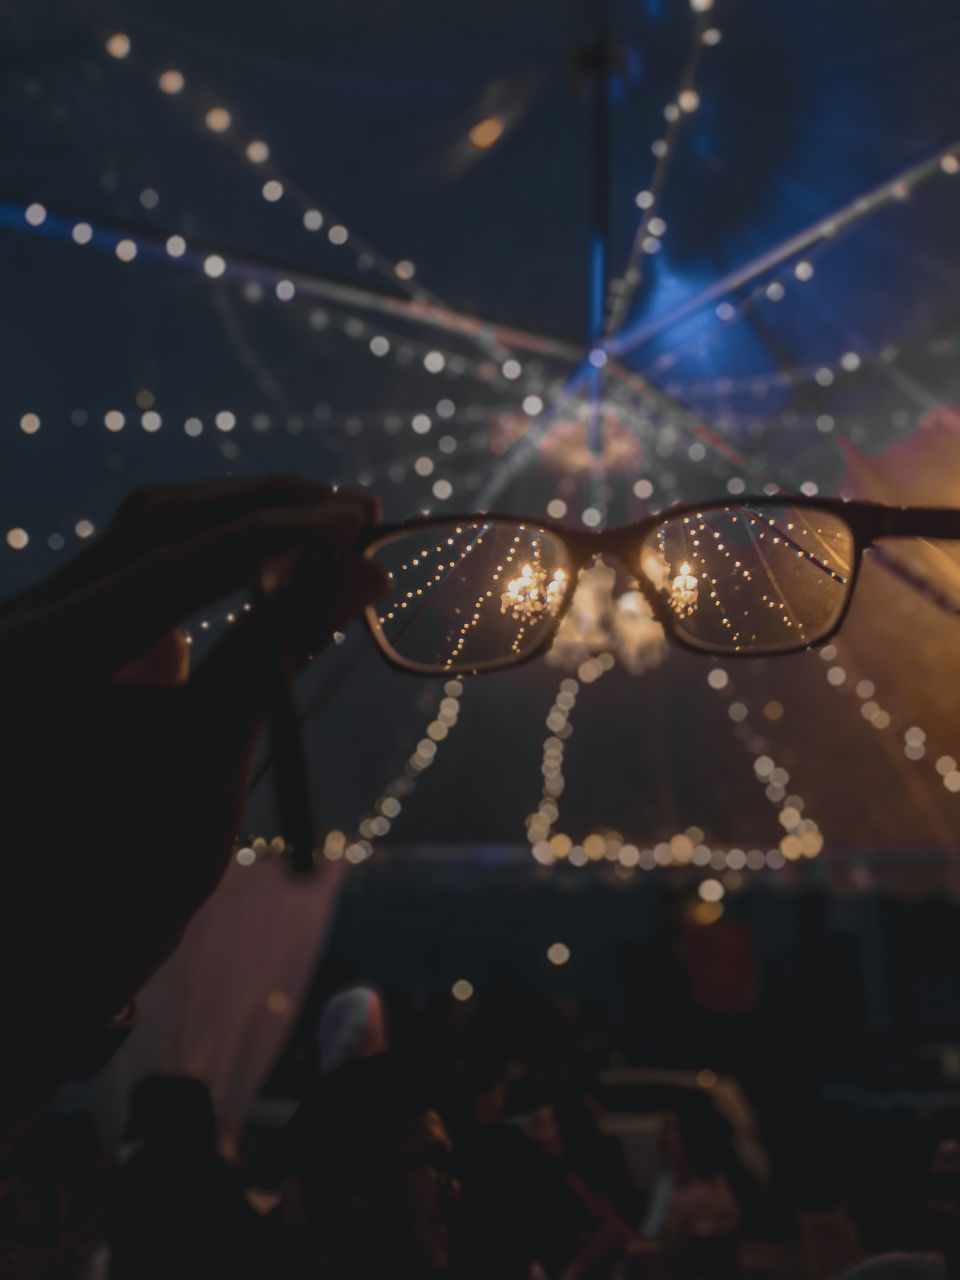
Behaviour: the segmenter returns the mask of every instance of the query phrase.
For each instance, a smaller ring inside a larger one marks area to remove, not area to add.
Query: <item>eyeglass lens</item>
[[[677,635],[693,646],[712,652],[772,653],[812,643],[829,633],[841,617],[852,582],[856,540],[845,521],[832,513],[813,508],[760,504],[712,509],[665,518],[645,540],[639,553],[640,566],[672,614]]]
[[[554,534],[528,524],[500,524],[479,519],[474,522],[431,526],[389,537],[369,550],[392,575],[393,591],[378,604],[376,628],[390,651],[408,664],[454,674],[522,658],[539,645],[562,604],[570,582],[571,564],[564,542]]]
[[[627,554],[627,569],[645,578],[658,594],[679,638],[707,652],[775,653],[813,643],[831,631],[843,613],[852,581],[856,540],[844,519],[820,509],[783,505],[737,505],[666,517]],[[377,606],[375,628],[388,651],[415,669],[453,674],[516,662],[541,644],[570,590],[573,565],[562,537],[534,525],[478,520],[434,525],[388,535],[369,550],[391,574],[393,591]]]

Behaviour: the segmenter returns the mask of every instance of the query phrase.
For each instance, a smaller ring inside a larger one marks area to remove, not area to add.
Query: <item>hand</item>
[[[59,572],[0,606],[0,709],[2,713],[0,982],[4,1050],[0,1058],[0,1088],[8,1098],[53,1085],[70,1073],[73,1047],[108,1022],[175,947],[192,915],[213,891],[227,866],[245,802],[252,752],[275,686],[274,636],[256,609],[242,617],[191,676],[182,622],[200,609],[256,581],[266,565],[281,565],[289,585],[273,601],[271,626],[282,625],[287,648],[300,666],[388,586],[384,571],[351,550],[361,529],[379,519],[377,500],[292,477],[142,490],[126,501],[102,536]]]

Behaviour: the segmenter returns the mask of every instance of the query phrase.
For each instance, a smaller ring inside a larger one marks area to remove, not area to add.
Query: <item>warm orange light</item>
[[[702,901],[697,903],[689,909],[690,918],[695,925],[702,926],[708,926],[716,922],[722,917],[724,909],[720,902],[710,902]]]
[[[502,136],[504,129],[504,121],[501,115],[493,115],[483,119],[471,128],[468,135],[470,143],[476,150],[486,150],[493,146]]]
[[[208,128],[212,131],[218,133],[224,132],[230,127],[231,121],[230,112],[221,106],[215,106],[209,110],[206,114],[205,120]]]

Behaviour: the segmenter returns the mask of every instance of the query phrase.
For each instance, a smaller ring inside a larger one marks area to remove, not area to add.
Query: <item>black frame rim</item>
[[[644,541],[663,520],[730,508],[785,507],[822,511],[843,520],[853,537],[853,559],[842,608],[830,628],[814,640],[763,651],[723,650],[695,644],[678,632],[676,620],[645,573],[631,574],[671,644],[702,657],[737,660],[784,656],[821,647],[837,634],[846,619],[856,589],[863,553],[878,539],[886,537],[960,537],[960,510],[949,508],[894,507],[866,501],[784,494],[747,495],[676,504],[635,522],[601,531],[575,529],[553,520],[501,512],[454,513],[422,517],[381,525],[367,533],[356,548],[372,559],[378,546],[387,545],[409,531],[479,521],[516,526],[529,526],[552,534],[566,545],[571,562],[570,581],[557,613],[530,650],[510,659],[489,659],[459,668],[444,669],[404,658],[393,649],[381,628],[375,604],[364,607],[363,620],[379,652],[390,665],[405,672],[437,678],[452,678],[511,669],[536,659],[549,649],[572,601],[580,570],[592,559],[605,551],[623,563],[622,546]],[[931,531],[919,531],[927,523]]]

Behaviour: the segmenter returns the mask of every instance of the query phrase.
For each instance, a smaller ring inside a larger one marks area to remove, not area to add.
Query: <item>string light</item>
[[[221,106],[215,106],[206,112],[205,122],[208,129],[215,133],[222,133],[230,128],[232,121],[230,113],[227,109]]]
[[[436,717],[426,727],[426,732],[408,758],[401,773],[386,786],[367,814],[356,823],[357,838],[351,841],[339,828],[330,830],[314,854],[316,861],[321,857],[334,862],[345,856],[349,862],[363,862],[373,855],[373,841],[387,835],[402,809],[402,802],[413,790],[418,779],[435,763],[439,742],[444,741],[458,721],[464,684],[458,680],[448,680],[443,687],[444,697],[440,700]]]
[[[185,81],[184,77],[180,71],[175,69],[169,69],[162,72],[158,79],[158,86],[162,92],[171,95],[175,95],[181,93],[185,86]]]
[[[486,150],[493,146],[501,137],[504,131],[504,118],[500,115],[495,115],[484,118],[471,128],[468,135],[470,145],[478,150]]]
[[[118,60],[126,58],[129,54],[131,50],[131,42],[129,36],[122,32],[116,32],[109,37],[106,42],[106,50],[110,56]]]
[[[882,707],[876,697],[877,690],[874,680],[861,678],[856,681],[854,692],[861,701],[861,717],[873,728],[880,731],[892,728],[902,734],[904,755],[909,761],[918,762],[925,759],[934,761],[934,768],[945,789],[950,792],[960,792],[960,773],[957,769],[957,761],[952,755],[942,754],[936,756],[931,747],[926,730],[914,723],[904,727],[901,719]],[[853,664],[849,655],[844,657],[845,666],[835,665],[839,654],[838,646],[832,643],[819,651],[821,659],[827,664],[826,677],[828,684],[840,694],[853,686],[853,676],[848,676],[848,670]]]
[[[800,796],[793,795],[783,804],[790,775],[768,756],[757,757],[754,767],[757,778],[765,788],[767,799],[778,808],[778,822],[786,830],[777,847],[768,850],[712,849],[704,843],[704,832],[694,826],[647,850],[623,841],[621,834],[606,828],[593,832],[577,845],[567,834],[553,830],[559,816],[558,800],[565,788],[562,766],[565,744],[572,733],[570,714],[576,702],[581,682],[592,683],[613,666],[612,655],[606,664],[591,658],[580,666],[579,680],[569,677],[562,681],[545,721],[549,734],[543,745],[543,790],[539,808],[527,817],[527,835],[534,860],[547,867],[565,861],[576,868],[595,863],[615,862],[617,874],[630,876],[636,869],[647,870],[670,866],[712,867],[734,878],[727,887],[737,884],[742,871],[780,870],[789,861],[815,858],[823,849],[823,837],[815,821],[802,816],[806,805]],[[709,686],[731,698],[733,690],[727,671],[715,666],[707,675]],[[744,740],[754,743],[763,741],[742,716]]]
[[[716,379],[677,384],[674,389],[691,398],[727,397],[740,392],[749,392],[756,396],[764,394],[773,389],[799,385],[805,382],[814,382],[825,388],[831,386],[838,376],[854,374],[864,368],[864,357],[856,351],[846,351],[830,363],[779,369],[770,373],[740,375],[736,377],[726,376]],[[721,317],[730,321],[737,313],[737,309],[730,304],[730,309]],[[730,415],[732,420],[739,422],[753,421],[741,415]]]
[[[712,5],[712,0],[690,0],[697,17],[675,97],[663,110],[668,127],[666,136],[652,141],[651,151],[657,162],[649,186],[637,194],[634,201],[642,213],[622,279],[612,280],[608,290],[605,332],[609,335],[616,331],[624,319],[643,277],[642,258],[660,252],[662,234],[667,230],[661,219],[655,219],[657,203],[664,189],[681,119],[695,113],[700,105],[700,97],[694,85],[702,51],[715,41],[703,40],[707,22],[703,16]],[[663,230],[654,229],[654,220]]]

